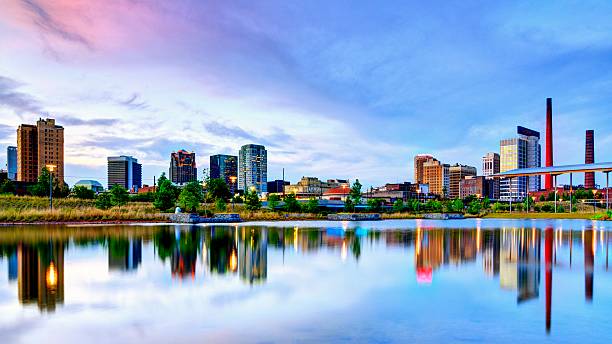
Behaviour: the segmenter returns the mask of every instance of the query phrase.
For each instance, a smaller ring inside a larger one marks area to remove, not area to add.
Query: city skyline
[[[296,181],[302,176],[359,178],[365,186],[413,180],[413,155],[428,152],[444,163],[477,166],[481,175],[481,157],[488,152],[498,152],[500,138],[512,137],[518,125],[545,133],[545,98],[554,98],[555,165],[584,162],[584,130],[595,129],[595,162],[612,161],[612,125],[609,120],[611,76],[607,54],[611,29],[606,17],[611,5],[551,4],[389,4],[381,9],[372,4],[287,4],[270,2],[268,6],[174,2],[170,4],[124,2],[101,3],[78,1],[57,1],[50,4],[34,1],[9,1],[0,15],[0,40],[7,42],[0,57],[0,150],[15,145],[17,125],[32,122],[47,113],[65,128],[65,174],[69,185],[80,179],[106,180],[106,156],[134,155],[143,163],[143,184],[152,184],[152,176],[167,170],[167,156],[178,148],[196,152],[201,158],[217,154],[236,155],[242,144],[263,144],[268,151],[268,180],[279,179],[284,167],[287,180]],[[581,25],[577,17],[589,18],[589,26]],[[575,176],[574,183],[582,184],[584,176]],[[601,176],[596,174],[596,184],[604,184]],[[0,156],[0,165],[6,165],[6,156]],[[332,13],[345,13],[340,19]]]

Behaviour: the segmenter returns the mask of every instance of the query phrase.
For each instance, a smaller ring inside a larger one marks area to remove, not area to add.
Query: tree
[[[303,210],[307,213],[315,214],[318,213],[319,209],[319,202],[318,200],[314,198],[310,198],[307,203],[303,206]]]
[[[276,194],[272,194],[268,196],[268,208],[271,210],[275,210],[278,205],[280,201],[280,196]]]
[[[255,211],[260,209],[261,207],[261,201],[256,191],[255,190],[251,191],[246,190],[248,191],[245,191],[245,208],[250,211]]]
[[[219,199],[227,200],[231,198],[232,196],[228,186],[224,180],[220,178],[214,178],[206,180],[206,202],[213,202]]]
[[[464,205],[463,201],[459,199],[456,199],[452,201],[451,206],[453,212],[463,212],[464,210]]]
[[[96,198],[95,204],[96,208],[104,210],[109,209],[113,206],[111,200],[111,195],[107,192],[98,195]]]
[[[482,202],[482,208],[485,209],[489,209],[490,207],[490,199],[487,197],[485,197]]]
[[[178,198],[179,206],[183,209],[194,212],[197,208],[203,199],[203,194],[202,187],[198,181],[189,181],[182,189],[180,194]]]
[[[61,183],[55,178],[54,179],[53,197],[61,198],[68,197],[70,194],[70,189],[68,185],[65,182]]]
[[[471,201],[468,206],[468,213],[472,214],[473,215],[479,214],[482,208],[481,203],[479,200],[475,199]]]
[[[30,191],[31,195],[44,197],[45,196],[49,196],[50,192],[49,186],[50,174],[49,170],[45,167],[43,167],[39,176],[38,175],[38,180],[36,184],[31,187]]]
[[[355,208],[355,206],[351,198],[352,197],[347,196],[345,200],[344,206],[344,210],[347,212],[354,212]]]
[[[0,184],[0,194],[8,193],[13,194],[15,193],[15,186],[11,180],[7,179]]]
[[[393,204],[393,212],[400,212],[404,211],[405,207],[404,203],[402,199],[397,199]]]
[[[376,198],[371,198],[373,199],[368,199],[367,202],[368,210],[372,212],[382,212],[382,209],[384,201],[382,199]]]
[[[425,204],[425,208],[430,211],[433,212],[441,212],[442,210],[442,204],[440,201],[436,200],[431,200],[431,199]]]
[[[499,212],[505,210],[505,206],[501,203],[499,202],[497,202],[493,204],[492,210],[495,212]]]
[[[78,185],[73,187],[72,192],[71,192],[74,197],[80,199],[94,199],[95,197],[95,193],[93,190],[81,185]]]
[[[348,198],[349,196],[355,205],[357,205],[361,203],[362,195],[362,185],[357,178],[356,180],[353,184],[349,192]]]
[[[111,198],[111,204],[114,206],[122,206],[126,204],[129,200],[129,195],[127,189],[117,184],[114,184],[109,191]]]
[[[443,186],[442,191],[442,199],[445,199],[447,197],[447,193],[448,191],[446,186]]]
[[[175,204],[178,195],[177,188],[166,178],[163,172],[158,180],[157,189],[155,193],[155,199],[153,203],[154,207],[160,210],[167,210],[175,206]]]
[[[292,193],[285,196],[284,201],[284,205],[283,207],[285,211],[290,212],[296,212],[300,211],[300,205],[296,198],[296,195]]]

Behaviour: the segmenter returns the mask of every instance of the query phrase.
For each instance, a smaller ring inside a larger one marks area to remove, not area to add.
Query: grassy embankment
[[[54,209],[50,211],[49,206],[48,199],[43,197],[21,196],[12,196],[0,195],[0,223],[39,222],[106,222],[121,221],[125,222],[130,221],[166,221],[167,215],[159,213],[150,203],[131,202],[124,206],[103,210],[95,208],[93,200],[85,200],[69,198],[59,199],[54,199]]]
[[[167,221],[168,214],[161,213],[153,207],[151,203],[141,202],[131,202],[124,206],[103,210],[95,208],[93,200],[83,200],[71,198],[54,199],[54,210],[49,210],[48,198],[41,197],[0,195],[0,223],[66,222],[129,222],[136,221],[163,222]],[[245,210],[242,204],[238,204],[233,207],[229,206],[225,213],[238,213],[244,221],[322,220],[326,220],[326,216],[319,214],[293,213],[274,212],[266,209],[255,211]],[[504,218],[513,219],[534,218],[563,219],[593,219],[608,220],[612,219],[612,214],[596,213],[585,211],[580,211],[573,213],[549,213],[503,212],[482,214],[482,217],[491,218]],[[424,214],[407,213],[386,213],[382,214],[382,219],[411,219],[422,218]],[[201,205],[201,210],[205,209],[212,210],[212,205]],[[479,217],[477,216],[465,215],[468,217]]]

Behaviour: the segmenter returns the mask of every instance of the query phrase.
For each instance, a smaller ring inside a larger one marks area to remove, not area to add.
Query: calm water
[[[608,267],[608,240],[612,224],[588,221],[537,221],[463,220],[459,221],[391,221],[364,223],[300,222],[245,224],[234,226],[140,225],[0,227],[0,342],[80,343],[85,342],[168,342],[189,341],[210,342],[498,342],[610,342],[612,338],[612,272]]]

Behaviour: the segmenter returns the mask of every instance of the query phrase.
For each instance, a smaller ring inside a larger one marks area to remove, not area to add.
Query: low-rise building
[[[295,194],[297,199],[322,198],[325,192],[331,189],[346,186],[348,189],[349,185],[348,180],[338,179],[329,179],[326,181],[322,181],[315,177],[303,177],[298,183],[284,186],[285,194]]]
[[[479,198],[489,197],[488,198],[493,200],[494,186],[494,180],[486,178],[485,176],[467,176],[460,181],[460,198],[463,199],[469,196],[473,195]]]
[[[100,182],[93,180],[78,180],[80,181],[76,182],[74,186],[82,186],[88,189],[92,190],[97,193],[105,191],[103,186]]]
[[[276,180],[272,181],[268,181],[267,184],[267,191],[269,194],[276,193],[283,193],[284,189],[284,187],[290,185],[290,181],[279,180]]]

